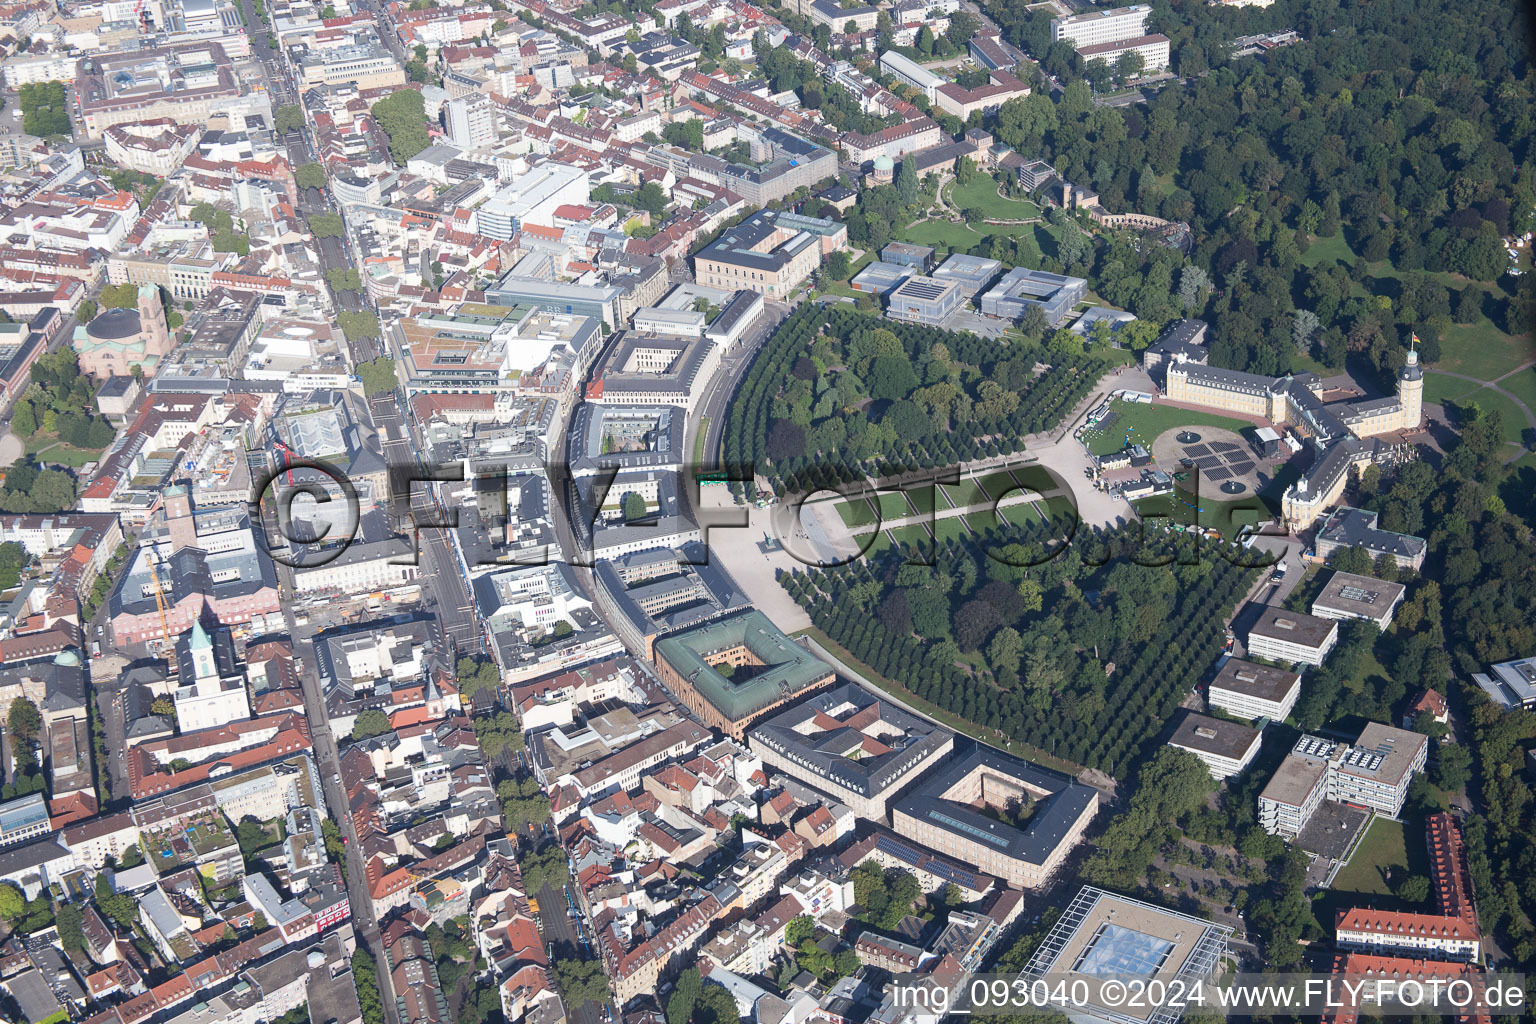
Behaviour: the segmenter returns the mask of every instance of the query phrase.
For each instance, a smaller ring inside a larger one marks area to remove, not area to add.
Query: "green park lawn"
[[[980,209],[987,218],[1012,220],[1040,217],[1040,209],[1033,202],[1006,198],[998,194],[997,182],[989,176],[979,175],[965,186],[953,185],[950,195],[952,205],[961,210]]]
[[[40,463],[55,463],[73,468],[78,468],[99,458],[104,449],[82,449],[58,440],[57,436],[40,431],[26,442],[25,454],[35,456]]]
[[[1130,443],[1138,443],[1149,448],[1155,439],[1166,430],[1178,427],[1214,426],[1238,432],[1251,425],[1243,421],[1211,413],[1179,409],[1164,405],[1116,401],[1110,405],[1116,416],[1106,430],[1088,429],[1083,435],[1091,453],[1098,455],[1105,455],[1121,450],[1126,444],[1128,431]]]
[[[1012,475],[1005,470],[988,474],[977,481],[985,492],[988,498],[994,501],[1004,496],[1019,493],[1019,486]]]
[[[1461,378],[1431,371],[1425,374],[1423,401],[1427,403],[1441,404],[1458,399],[1467,394],[1478,389],[1479,385]]]
[[[867,498],[841,500],[835,507],[844,524],[852,528],[872,526],[876,520]],[[900,493],[883,493],[878,495],[881,523],[912,516],[914,512],[905,496]]]
[[[1500,412],[1503,436],[1506,441],[1519,444],[1529,424],[1524,412],[1510,399],[1490,389],[1457,377],[1431,372],[1426,374],[1424,400],[1429,403],[1465,405],[1475,402],[1485,413]],[[1517,389],[1508,387],[1509,380],[1499,385],[1517,394]],[[1521,383],[1525,385],[1536,385],[1536,380]],[[1527,400],[1528,407],[1536,408]]]
[[[1504,333],[1485,317],[1481,316],[1475,324],[1452,326],[1441,340],[1442,358],[1434,367],[1472,376],[1484,381],[1491,381],[1515,369],[1536,355],[1536,340],[1531,335],[1515,336]]]
[[[1536,367],[1530,367],[1511,375],[1498,382],[1500,386],[1522,400],[1532,411],[1536,413]]]
[[[990,500],[983,488],[974,478],[962,478],[957,485],[941,485],[939,489],[952,508],[967,507],[982,504],[990,504]]]
[[[1055,234],[1059,229],[1044,222],[1019,225],[974,225],[959,224],[946,220],[916,222],[896,234],[899,239],[914,244],[930,246],[949,252],[970,250],[986,237],[997,235],[1021,235],[1031,232],[1042,253],[1055,254]]]
[[[1480,315],[1473,324],[1453,325],[1441,340],[1442,358],[1434,365],[1439,369],[1461,373],[1490,381],[1512,370],[1531,358],[1536,347],[1530,335],[1512,336],[1501,330],[1485,316]],[[1356,257],[1340,232],[1329,238],[1317,238],[1301,257],[1301,263],[1308,267],[1335,261],[1348,267]],[[1387,261],[1367,264],[1367,279],[1400,279],[1404,274]],[[1446,271],[1430,274],[1453,291],[1459,291],[1470,282]],[[1369,289],[1358,285],[1353,290],[1356,295],[1369,295]]]
[[[1379,816],[1371,824],[1366,834],[1359,843],[1349,863],[1339,871],[1332,887],[1335,891],[1391,895],[1390,879],[1394,872],[1407,872],[1409,863],[1403,824]]]
[[[835,508],[845,525],[851,528],[872,525],[875,520],[874,514],[866,500],[845,500],[838,503]]]

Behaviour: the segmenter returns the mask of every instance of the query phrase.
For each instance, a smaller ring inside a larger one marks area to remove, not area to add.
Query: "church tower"
[[[140,321],[140,329],[145,342],[145,354],[159,357],[168,354],[171,349],[171,343],[165,310],[160,297],[158,285],[143,285],[138,288],[137,305]]]
[[[1419,365],[1416,349],[1411,345],[1404,365],[1398,373],[1398,398],[1401,405],[1401,419],[1400,430],[1416,430],[1421,426],[1422,412],[1423,372]],[[1412,341],[1417,342],[1416,335]]]
[[[210,692],[215,693],[219,691],[219,675],[211,638],[199,620],[194,623],[189,646],[194,674],[194,683],[200,696]]]

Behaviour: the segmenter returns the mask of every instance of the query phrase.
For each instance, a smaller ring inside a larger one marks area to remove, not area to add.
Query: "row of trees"
[[[1094,357],[1052,354],[1050,368],[1037,376],[1036,365],[1045,355],[1040,345],[1022,339],[1007,343],[910,324],[896,324],[839,306],[830,311],[808,305],[790,316],[757,356],[732,405],[725,433],[726,463],[751,466],[776,484],[801,489],[862,474],[881,475],[895,465],[911,468],[944,465],[979,456],[1017,450],[1024,435],[1050,429],[1087,394],[1106,367]]]
[[[819,627],[854,656],[936,706],[990,731],[999,743],[1023,738],[1039,750],[1122,776],[1223,649],[1223,625],[1257,573],[1242,564],[1243,550],[1224,544],[1197,552],[1192,538],[1178,533],[1143,539],[1138,524],[1108,532],[1077,530],[1068,547],[1056,531],[1073,524],[997,525],[978,537],[937,543],[929,566],[927,553],[893,543],[883,554],[837,567],[782,574],[781,583]],[[986,670],[973,668],[963,655],[984,653]]]

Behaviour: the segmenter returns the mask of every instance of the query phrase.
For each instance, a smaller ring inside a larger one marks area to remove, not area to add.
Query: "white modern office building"
[[[913,60],[895,51],[887,51],[880,57],[880,66],[882,71],[893,76],[900,81],[921,91],[930,103],[936,102],[938,88],[946,84],[946,80],[929,71]]]
[[[584,205],[590,200],[590,185],[587,172],[571,165],[550,162],[541,164],[509,183],[483,204],[477,212],[478,233],[500,240],[511,240],[525,224],[553,226],[553,212],[562,205]]]
[[[1253,720],[1283,721],[1291,712],[1299,696],[1302,679],[1299,673],[1231,657],[1208,687],[1208,705],[1233,715]]]
[[[1338,621],[1272,607],[1266,610],[1247,635],[1247,651],[1251,655],[1280,661],[1320,666],[1338,641]]]
[[[1051,24],[1051,42],[1067,41],[1077,48],[1135,38],[1146,34],[1147,21],[1152,11],[1150,5],[1139,4],[1110,10],[1100,10],[1054,19]]]

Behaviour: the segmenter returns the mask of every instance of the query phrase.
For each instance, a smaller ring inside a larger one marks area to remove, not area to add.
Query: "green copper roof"
[[[763,614],[755,610],[666,636],[655,644],[656,654],[692,683],[696,690],[729,720],[739,721],[823,682],[833,674],[833,669],[785,635]],[[718,653],[743,645],[765,664],[746,678],[728,680],[710,665],[719,660]]]

